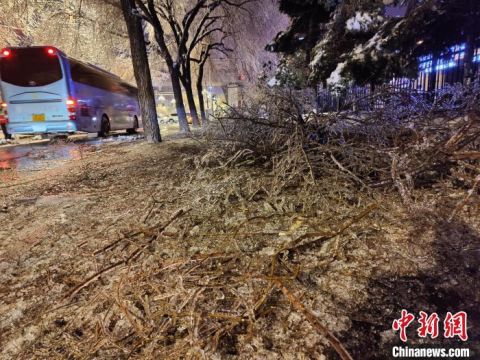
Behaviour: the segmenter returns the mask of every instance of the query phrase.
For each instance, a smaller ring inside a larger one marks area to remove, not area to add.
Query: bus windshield
[[[9,56],[1,59],[0,64],[0,76],[2,81],[16,86],[29,87],[44,86],[62,79],[62,73],[59,58],[56,53],[51,54],[47,52],[47,48],[39,47],[33,47],[31,48],[22,48],[12,49]]]

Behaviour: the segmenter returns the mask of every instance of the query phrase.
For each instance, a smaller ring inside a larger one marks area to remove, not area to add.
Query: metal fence
[[[466,53],[465,48],[465,44],[460,44],[451,47],[448,55],[435,59],[432,55],[424,56],[419,59],[419,73],[417,79],[401,78],[394,78],[387,84],[378,86],[374,89],[370,86],[352,86],[340,91],[332,91],[319,86],[317,89],[317,104],[319,112],[325,112],[345,110],[363,111],[367,111],[384,106],[383,100],[372,96],[375,93],[386,92],[404,92],[408,91],[432,100],[436,98],[436,93],[447,85],[451,85],[464,82],[465,61]],[[480,75],[480,47],[477,47],[474,52],[473,57],[471,61],[474,73],[478,76]]]

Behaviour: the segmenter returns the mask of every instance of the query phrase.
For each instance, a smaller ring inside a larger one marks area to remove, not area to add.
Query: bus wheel
[[[101,124],[101,128],[97,135],[100,137],[106,137],[110,131],[110,123],[108,118],[105,114],[104,116],[103,114]]]
[[[139,126],[138,121],[138,120],[137,116],[134,116],[134,121],[133,128],[129,129],[126,130],[127,134],[134,134],[136,133]]]

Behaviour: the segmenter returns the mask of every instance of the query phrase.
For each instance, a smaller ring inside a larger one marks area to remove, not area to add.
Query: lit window
[[[420,72],[424,73],[428,73],[432,72],[433,64],[434,63],[430,60],[419,64],[419,68]]]
[[[480,62],[480,48],[477,48],[475,51],[475,56],[474,54],[473,62],[477,63]]]
[[[439,59],[437,63],[436,70],[439,71],[448,69],[456,67],[458,64],[457,62],[453,60],[443,59]]]

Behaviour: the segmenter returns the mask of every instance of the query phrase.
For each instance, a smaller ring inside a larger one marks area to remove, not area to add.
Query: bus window
[[[24,48],[12,49],[9,56],[3,58],[0,62],[0,73],[3,81],[10,84],[18,86],[27,87],[44,86],[62,79],[62,72],[58,56],[47,53],[46,48],[40,47],[34,47],[30,48]]]
[[[105,88],[104,86],[100,86],[100,82],[98,78],[98,74],[90,68],[82,63],[76,61],[72,59],[69,59],[71,70],[71,76],[73,81],[92,86],[101,88]]]
[[[71,76],[73,81],[98,88],[108,91],[113,92],[121,92],[118,86],[118,80],[113,78],[110,74],[104,73],[78,61],[71,59],[69,59],[71,71]]]

